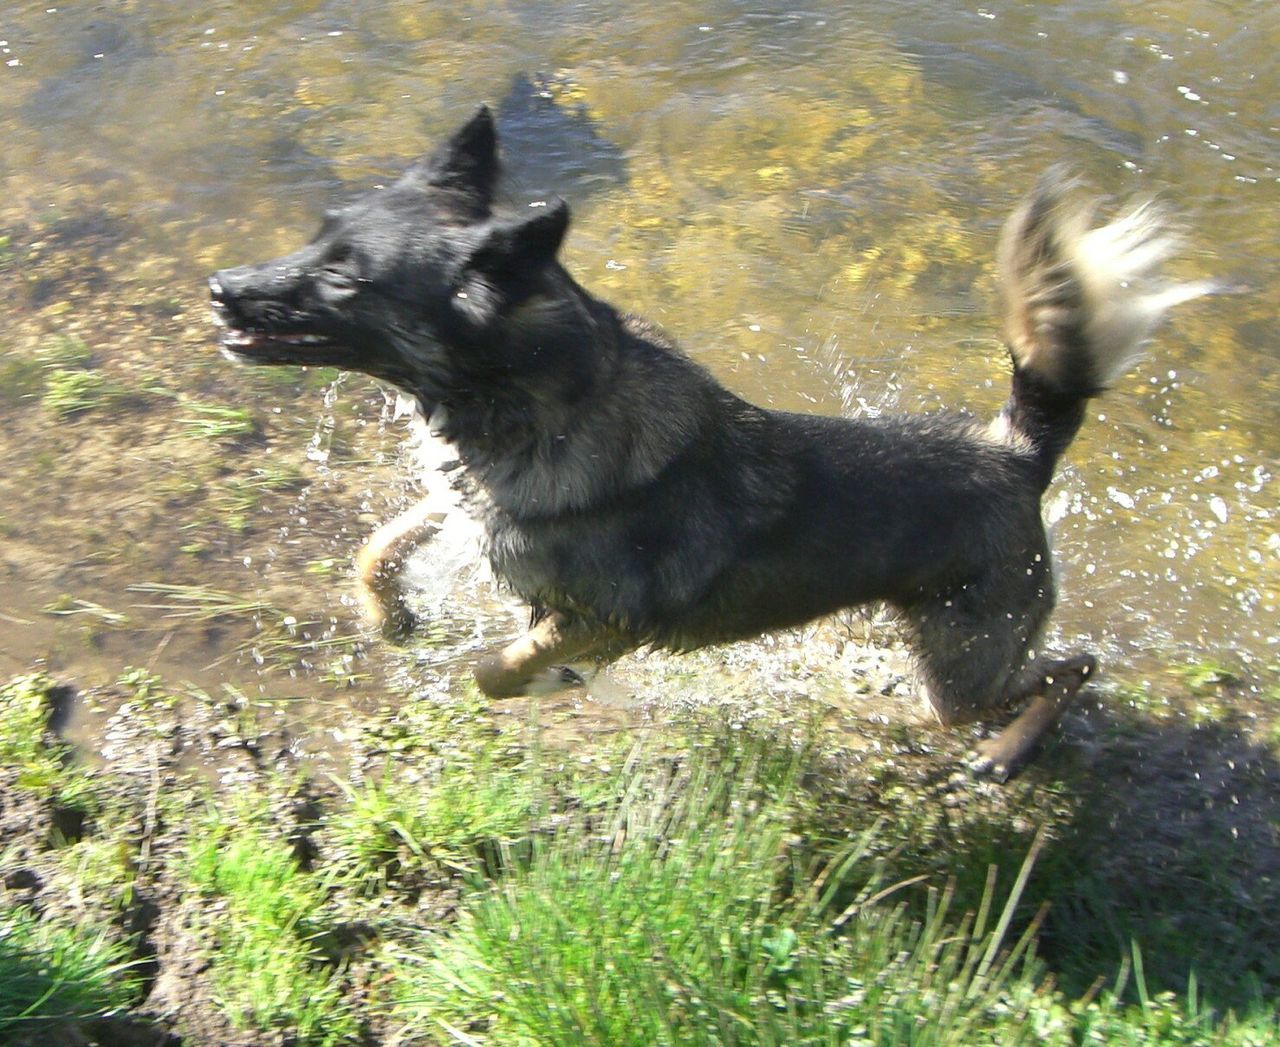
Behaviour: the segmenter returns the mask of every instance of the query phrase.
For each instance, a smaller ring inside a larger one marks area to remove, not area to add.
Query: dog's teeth
[[[322,335],[308,333],[290,334],[270,334],[227,327],[224,331],[222,339],[225,344],[235,347],[256,345],[265,342],[273,342],[294,345],[316,345],[325,343],[327,339]]]

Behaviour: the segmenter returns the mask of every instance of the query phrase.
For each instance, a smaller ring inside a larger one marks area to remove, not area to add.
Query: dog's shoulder
[[[662,351],[680,356],[686,355],[675,340],[657,324],[645,317],[636,314],[624,313],[620,317],[623,332],[628,337]]]

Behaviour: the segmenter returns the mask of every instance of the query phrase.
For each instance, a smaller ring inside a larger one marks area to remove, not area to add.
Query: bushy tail
[[[1171,306],[1214,290],[1209,282],[1175,283],[1160,278],[1159,267],[1175,248],[1179,240],[1169,232],[1159,209],[1151,204],[1141,205],[1111,222],[1091,229],[1096,204],[1072,200],[1070,182],[1057,171],[1050,171],[1006,223],[998,250],[998,276],[1002,300],[1004,335],[1014,362],[1013,394],[992,429],[1007,438],[1029,444],[1043,468],[1046,487],[1056,462],[1079,428],[1087,399],[1104,391],[1133,365],[1143,342]]]

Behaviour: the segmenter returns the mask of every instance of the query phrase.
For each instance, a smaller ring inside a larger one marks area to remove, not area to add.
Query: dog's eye
[[[355,268],[355,253],[350,244],[338,243],[332,246],[326,254],[324,265],[326,271],[341,273],[351,275]]]
[[[358,259],[353,249],[348,245],[337,244],[327,253],[321,270],[325,283],[332,288],[350,291],[359,280],[359,268]]]

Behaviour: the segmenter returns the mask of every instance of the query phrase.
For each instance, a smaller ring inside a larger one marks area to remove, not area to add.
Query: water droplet
[[[1111,501],[1127,509],[1131,510],[1135,508],[1136,504],[1132,496],[1125,492],[1110,486],[1107,490],[1107,495]]]

